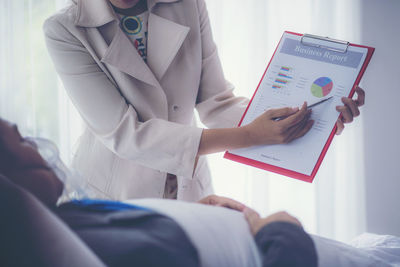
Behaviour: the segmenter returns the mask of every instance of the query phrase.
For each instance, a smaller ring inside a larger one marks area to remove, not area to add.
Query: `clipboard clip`
[[[302,45],[326,49],[329,50],[336,52],[342,53],[346,53],[350,44],[349,42],[340,40],[333,39],[328,37],[324,37],[310,34],[303,34],[300,41]]]

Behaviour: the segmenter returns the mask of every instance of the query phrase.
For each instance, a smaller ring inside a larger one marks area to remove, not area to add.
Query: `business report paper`
[[[268,145],[232,150],[225,155],[226,159],[233,155],[285,169],[308,176],[312,174],[324,147],[334,128],[339,115],[335,107],[342,104],[341,97],[348,97],[365,62],[368,52],[368,48],[349,45],[344,53],[320,47],[307,45],[301,40],[303,36],[285,32],[265,73],[242,120],[240,125],[247,125],[264,112],[272,108],[291,107],[300,107],[305,100],[310,105],[326,98],[332,98],[312,108],[311,119],[315,121],[311,129],[306,135],[287,144]]]

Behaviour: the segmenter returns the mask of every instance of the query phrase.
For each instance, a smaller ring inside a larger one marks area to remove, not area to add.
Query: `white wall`
[[[362,84],[367,92],[366,104],[362,111],[362,117],[364,121],[364,140],[365,162],[366,190],[367,231],[385,234],[392,234],[400,236],[400,112],[400,0],[363,0],[362,5],[362,42],[377,48]]]

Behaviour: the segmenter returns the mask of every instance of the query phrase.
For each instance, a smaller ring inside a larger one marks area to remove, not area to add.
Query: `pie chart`
[[[331,79],[327,77],[320,77],[314,81],[311,87],[311,91],[314,96],[320,98],[328,95],[331,91],[333,87],[333,83]]]

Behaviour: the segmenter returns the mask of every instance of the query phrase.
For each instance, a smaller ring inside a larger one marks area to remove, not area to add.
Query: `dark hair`
[[[0,135],[0,174],[5,174],[5,173],[9,168],[15,164],[15,160],[14,156],[10,153],[9,152],[4,143]]]

